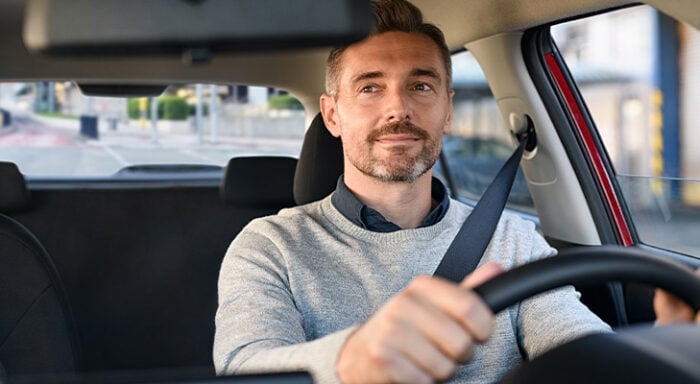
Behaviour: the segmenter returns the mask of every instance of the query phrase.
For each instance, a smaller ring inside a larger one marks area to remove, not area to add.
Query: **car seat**
[[[253,157],[237,157],[230,159],[225,169],[220,190],[221,198],[225,203],[233,206],[251,208],[263,210],[265,215],[275,213],[282,208],[294,206],[293,187],[294,174],[297,163],[296,159],[290,157],[274,156],[257,156]]]
[[[0,162],[0,245],[0,328],[0,362],[7,376],[77,371],[79,358],[77,331],[60,277],[52,260],[38,239],[24,225],[4,214],[27,209],[31,202],[24,178],[15,164],[7,162]]]
[[[319,200],[327,196],[335,190],[338,179],[343,172],[344,162],[342,144],[341,140],[331,135],[323,121],[322,116],[319,112],[312,121],[305,135],[294,178],[294,200],[300,205]]]

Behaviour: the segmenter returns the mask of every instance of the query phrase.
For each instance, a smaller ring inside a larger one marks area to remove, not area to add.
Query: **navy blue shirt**
[[[338,180],[336,190],[332,197],[332,202],[334,206],[342,215],[355,224],[370,231],[379,232],[393,232],[401,229],[399,226],[387,220],[377,211],[363,204],[347,187],[344,182],[342,174]],[[437,179],[432,177],[432,198],[439,202],[430,212],[425,218],[419,227],[424,227],[432,225],[440,221],[445,215],[449,207],[449,195],[444,185]]]

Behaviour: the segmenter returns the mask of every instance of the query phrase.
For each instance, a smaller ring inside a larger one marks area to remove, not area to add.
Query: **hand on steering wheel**
[[[626,248],[614,246],[568,248],[562,250],[558,256],[540,260],[510,270],[488,281],[474,289],[492,310],[496,313],[522,300],[539,293],[565,285],[584,283],[597,283],[617,281],[644,283],[664,289],[686,302],[696,311],[700,310],[700,278],[690,269],[678,263],[656,257],[636,248]]]
[[[617,383],[621,382],[654,383],[661,381],[679,383],[700,383],[700,347],[700,327],[689,325],[678,325],[665,327],[631,329],[615,334],[597,334],[585,336],[556,348],[517,368],[506,377],[503,382],[509,384],[536,382],[541,384],[565,382],[570,383]],[[692,270],[680,264],[656,257],[636,248],[624,248],[612,246],[565,249],[556,257],[540,260],[514,269],[499,275],[474,289],[495,313],[530,296],[564,285],[616,281],[644,283],[661,288],[689,304],[693,311],[700,309],[700,276],[694,274]],[[684,318],[692,318],[692,313]]]

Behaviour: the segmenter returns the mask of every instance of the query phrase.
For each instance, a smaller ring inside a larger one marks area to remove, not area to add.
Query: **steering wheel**
[[[616,383],[623,382],[654,382],[658,381],[700,383],[700,327],[692,325],[652,328],[632,328],[616,334],[599,334],[586,336],[560,346],[517,368],[506,377],[505,383],[536,382],[540,383],[557,382],[579,383],[600,382]],[[495,314],[522,300],[551,289],[566,285],[584,283],[600,283],[614,281],[642,283],[664,289],[688,303],[695,311],[700,310],[700,278],[689,268],[679,263],[657,257],[637,248],[625,248],[617,246],[569,248],[562,250],[559,256],[540,260],[507,271],[474,289]]]
[[[617,246],[601,246],[597,247],[586,247],[566,248],[557,256],[536,261],[505,272],[474,289],[495,314],[506,308],[531,296],[562,286],[584,283],[598,283],[614,281],[634,282],[652,285],[663,289],[675,295],[691,305],[696,311],[700,309],[700,278],[684,265],[654,256],[637,248],[625,248]]]

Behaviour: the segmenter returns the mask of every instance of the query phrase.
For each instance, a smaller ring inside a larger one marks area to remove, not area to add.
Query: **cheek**
[[[351,108],[345,107],[339,115],[340,119],[339,120],[340,124],[339,127],[341,136],[344,142],[349,141],[356,142],[360,140],[364,141],[364,139],[367,135],[374,127],[372,117],[369,111],[358,108]]]
[[[346,130],[344,130],[342,138],[343,143],[344,147],[353,148],[363,145],[365,141],[366,134],[364,134],[356,127],[347,127],[346,125]]]
[[[431,112],[431,116],[430,118],[433,123],[434,129],[436,135],[440,135],[447,134],[451,127],[451,109],[447,108],[434,108]]]

